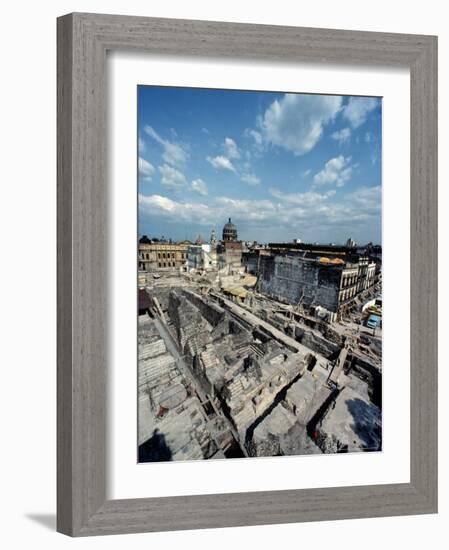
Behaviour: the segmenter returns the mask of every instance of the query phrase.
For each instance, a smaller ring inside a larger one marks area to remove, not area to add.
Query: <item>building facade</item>
[[[179,243],[177,244],[163,243],[139,243],[138,256],[138,268],[142,271],[169,270],[174,270],[182,268],[187,263],[187,252],[190,244]]]
[[[355,241],[350,237],[347,241],[346,243],[346,247],[351,248],[355,248],[357,245]]]
[[[237,241],[238,235],[236,226],[232,223],[231,218],[229,218],[227,223],[224,225],[222,234],[222,238],[223,242],[228,242]]]
[[[206,270],[206,271],[216,269],[218,265],[217,252],[217,247],[213,244],[203,244],[199,245],[189,245],[187,252],[187,270],[195,269]]]
[[[356,263],[355,265],[348,265],[342,270],[339,294],[339,302],[340,306],[352,300],[359,292],[359,267]]]
[[[238,268],[242,266],[242,243],[237,241],[224,241],[217,247],[218,253],[218,260],[219,268],[221,269],[227,266],[235,268]]]
[[[358,256],[346,247],[326,247],[296,243],[292,245],[271,245],[268,249],[251,251],[244,254],[243,261],[246,271],[258,276],[258,291],[286,303],[304,307],[320,306],[333,314],[342,313],[353,306],[358,295],[374,286],[380,280],[376,274],[376,263],[363,256]]]

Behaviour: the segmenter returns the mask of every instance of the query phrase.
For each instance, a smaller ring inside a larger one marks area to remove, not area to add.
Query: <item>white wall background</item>
[[[449,451],[447,436],[448,415],[443,392],[449,385],[448,368],[440,371],[440,513],[435,516],[391,518],[169,533],[135,535],[71,540],[54,532],[55,496],[55,302],[55,232],[56,70],[56,16],[73,11],[79,11],[323,27],[439,35],[440,130],[440,240],[443,244],[449,228],[447,183],[449,178],[445,157],[449,144],[447,128],[449,87],[449,35],[444,3],[438,0],[395,2],[384,0],[368,3],[357,0],[322,0],[313,3],[228,0],[222,3],[200,0],[166,0],[157,3],[133,0],[110,2],[96,0],[52,1],[42,2],[9,2],[2,7],[0,114],[1,157],[0,204],[1,266],[0,270],[1,376],[0,394],[1,442],[0,494],[2,526],[0,537],[4,547],[82,548],[118,548],[125,544],[141,548],[181,545],[185,549],[244,547],[272,548],[284,544],[294,547],[371,548],[399,546],[410,548],[441,548],[447,544],[447,524],[449,512],[447,455]],[[440,287],[445,287],[447,262],[444,244],[441,248]],[[440,306],[442,343],[449,323],[443,322],[444,310],[448,305],[447,292]],[[443,367],[448,362],[441,349]]]

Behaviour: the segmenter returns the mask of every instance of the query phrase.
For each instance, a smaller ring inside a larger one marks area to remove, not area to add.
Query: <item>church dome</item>
[[[229,221],[224,225],[223,230],[222,237],[223,235],[223,241],[236,241],[237,239],[237,229],[235,225],[231,222],[231,218],[229,218]]]

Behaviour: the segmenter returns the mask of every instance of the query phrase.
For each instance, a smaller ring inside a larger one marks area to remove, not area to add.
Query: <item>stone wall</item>
[[[298,256],[277,254],[269,256],[261,256],[260,261],[259,290],[263,293],[283,302],[293,304],[301,303],[306,306],[319,305],[330,311],[334,312],[338,311],[338,299],[342,268],[338,266],[321,265],[314,261],[306,260]]]
[[[201,314],[212,326],[216,326],[225,319],[225,311],[221,307],[216,304],[212,302],[207,302],[200,296],[190,291],[184,291],[183,293],[186,298],[199,310]]]
[[[336,355],[341,349],[339,345],[326,339],[318,334],[304,327],[296,326],[294,330],[294,335],[297,340],[305,346],[329,359]]]
[[[258,265],[259,253],[251,252],[244,252],[242,256],[242,263],[248,273],[254,274],[257,275],[258,269]]]
[[[367,383],[370,398],[373,403],[380,408],[382,407],[382,373],[379,367],[359,355],[357,356],[353,356],[351,362],[351,372],[357,376],[363,381]]]

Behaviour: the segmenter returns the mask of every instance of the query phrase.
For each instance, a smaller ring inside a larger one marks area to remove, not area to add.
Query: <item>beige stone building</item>
[[[185,266],[187,259],[187,252],[189,245],[188,243],[179,243],[175,244],[163,243],[151,243],[149,244],[139,243],[138,260],[138,268],[142,271],[149,271],[165,269],[170,270],[178,269]]]
[[[359,280],[359,266],[357,264],[346,266],[342,271],[340,282],[339,303],[343,304],[354,298],[359,292],[358,288]]]
[[[362,292],[369,289],[374,286],[376,282],[375,278],[376,268],[376,264],[365,257],[360,257],[357,264],[346,263],[346,265],[342,272],[340,285],[339,300],[340,307],[350,304],[355,297]]]

